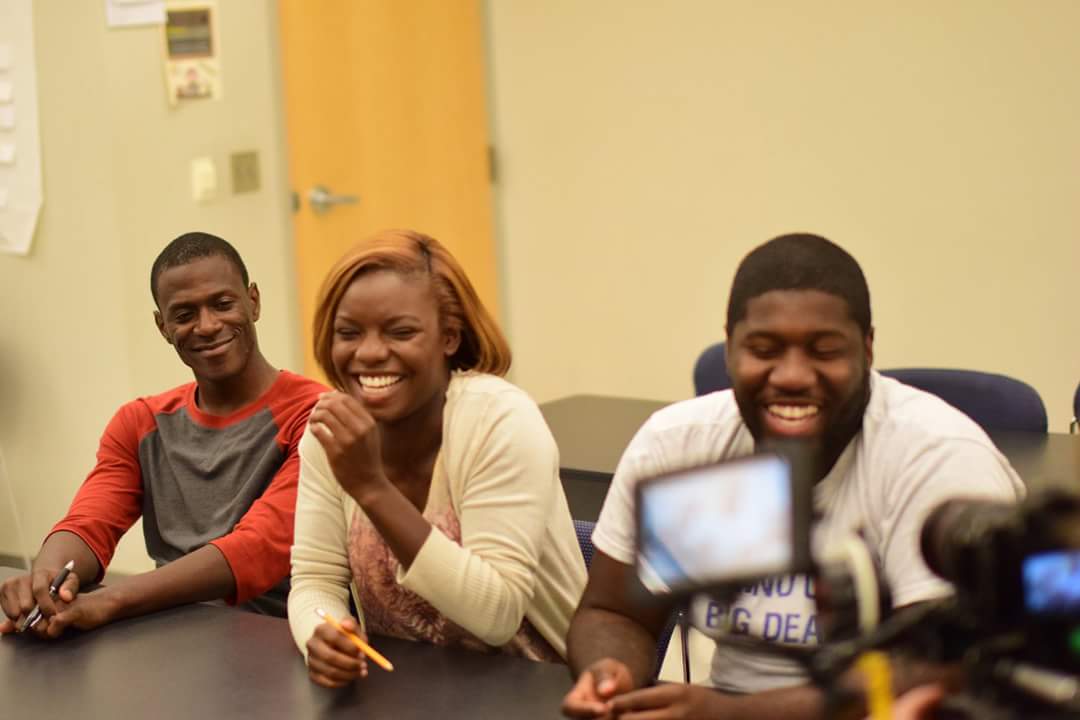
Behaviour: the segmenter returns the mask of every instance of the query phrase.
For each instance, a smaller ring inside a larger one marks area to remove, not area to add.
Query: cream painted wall
[[[1080,183],[1080,87],[1072,77],[1080,52],[1069,33],[1080,18],[1080,6],[1067,0],[885,4],[845,2],[670,2],[488,0],[494,126],[500,154],[499,212],[506,314],[516,354],[515,379],[541,400],[582,392],[674,399],[690,395],[690,368],[699,349],[720,337],[731,272],[747,249],[775,234],[798,228],[821,232],[848,247],[863,263],[873,290],[879,365],[956,365],[1010,373],[1035,384],[1048,404],[1053,430],[1064,431],[1080,366],[1075,280],[1080,264],[1080,223],[1073,208]],[[165,104],[158,29],[106,30],[102,2],[35,1],[46,203],[31,257],[0,256],[0,435],[30,552],[66,507],[93,460],[100,431],[119,403],[186,381],[190,376],[153,329],[146,274],[154,256],[169,239],[191,228],[220,233],[238,246],[263,291],[262,346],[273,363],[296,370],[300,362],[279,96],[274,0],[219,3],[226,98],[170,110]],[[226,154],[248,148],[261,153],[263,190],[198,206],[188,196],[188,162],[203,153],[214,157],[227,187]],[[126,572],[148,566],[138,530],[124,541],[114,567]],[[0,489],[0,555],[20,551],[5,494]]]
[[[1080,134],[1078,3],[1071,0],[869,3],[841,0],[627,2],[623,0],[552,0],[542,3],[489,0],[494,131],[500,159],[499,220],[504,250],[508,321],[516,357],[515,379],[541,401],[579,392],[673,399],[691,396],[691,365],[705,345],[723,338],[723,317],[734,268],[748,249],[777,234],[797,230],[817,231],[846,247],[859,259],[869,279],[877,328],[877,366],[956,366],[1010,374],[1035,385],[1048,407],[1052,431],[1065,431],[1080,370],[1077,290],[1080,274]]]
[[[22,542],[15,535],[6,494],[0,488],[0,553],[34,552],[49,527],[61,517],[93,462],[100,433],[117,406],[136,396],[162,391],[192,377],[154,328],[147,276],[154,257],[174,236],[194,228],[220,234],[238,247],[263,295],[263,314],[258,326],[263,352],[278,366],[298,369],[300,362],[279,91],[274,0],[218,2],[225,93],[222,101],[199,101],[171,109],[167,106],[161,62],[161,28],[106,29],[103,1],[35,0],[34,11],[46,203],[30,257],[0,256],[0,437],[24,530]],[[260,155],[262,190],[233,197],[228,172],[228,153],[255,149]],[[220,192],[216,201],[196,205],[189,190],[189,160],[202,154],[212,157],[218,166]],[[150,567],[139,527],[124,539],[112,569],[130,571]]]

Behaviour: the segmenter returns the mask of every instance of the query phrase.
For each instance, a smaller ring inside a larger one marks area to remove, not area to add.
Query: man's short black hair
[[[735,324],[745,318],[747,303],[752,299],[772,290],[819,290],[839,297],[847,302],[852,318],[866,335],[871,332],[872,322],[869,292],[865,278],[856,260],[842,248],[821,236],[803,233],[781,235],[752,250],[739,265],[732,285],[727,312],[727,333],[733,332]]]
[[[249,276],[245,265],[236,249],[230,243],[219,237],[205,232],[188,232],[174,239],[164,248],[153,263],[150,280],[152,296],[157,304],[157,284],[161,273],[170,268],[181,266],[205,257],[220,256],[230,261],[239,272],[245,287],[249,286]]]

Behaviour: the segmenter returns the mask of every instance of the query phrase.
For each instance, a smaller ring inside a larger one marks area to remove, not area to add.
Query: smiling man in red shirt
[[[151,270],[151,291],[156,307],[153,317],[160,333],[194,374],[195,381],[155,396],[139,398],[122,406],[105,429],[94,466],[65,516],[46,537],[29,574],[11,578],[0,585],[1,633],[17,630],[36,604],[44,617],[32,627],[39,636],[57,638],[68,625],[87,630],[113,621],[185,603],[219,599],[259,611],[284,615],[299,463],[297,449],[310,411],[324,386],[272,366],[259,350],[255,327],[260,314],[260,295],[237,251],[221,237],[195,232],[176,237],[160,254]],[[120,538],[141,515],[147,549],[158,568],[80,595],[80,588],[100,581]],[[49,585],[69,559],[75,565],[55,600],[49,596]]]

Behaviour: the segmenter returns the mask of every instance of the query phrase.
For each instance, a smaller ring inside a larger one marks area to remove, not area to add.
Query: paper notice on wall
[[[0,211],[0,252],[12,254],[25,255],[29,253],[41,205],[40,200],[21,207],[15,207],[9,198],[7,207]]]
[[[35,57],[33,41],[32,0],[0,0],[0,98],[0,171],[0,253],[29,254],[43,200]]]
[[[105,0],[107,27],[126,27],[164,24],[165,19],[165,0]]]
[[[165,40],[165,72],[169,101],[172,106],[185,101],[209,99],[220,99],[222,95],[222,84],[218,38],[215,25],[216,19],[216,7],[212,4],[170,3],[166,9]]]

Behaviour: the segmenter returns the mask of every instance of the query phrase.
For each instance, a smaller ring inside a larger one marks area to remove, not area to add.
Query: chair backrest
[[[1017,431],[1046,433],[1048,428],[1046,408],[1036,390],[1024,382],[1007,376],[970,370],[927,368],[900,368],[880,371],[882,375],[888,376],[937,396],[970,417],[986,431]]]
[[[595,523],[590,521],[580,520],[575,519],[573,522],[579,546],[585,562],[586,568],[590,567],[595,550],[592,540],[592,533],[595,527]]]
[[[725,342],[720,342],[709,346],[701,353],[696,362],[693,371],[693,379],[696,395],[700,396],[716,391],[731,388],[731,380],[727,372],[725,356]]]
[[[579,546],[587,568],[590,567],[595,552],[595,548],[592,541],[592,534],[595,528],[595,523],[590,521],[574,519],[573,522]],[[655,669],[657,673],[663,662],[672,633],[677,623],[679,611],[675,610],[670,616],[658,639]]]

